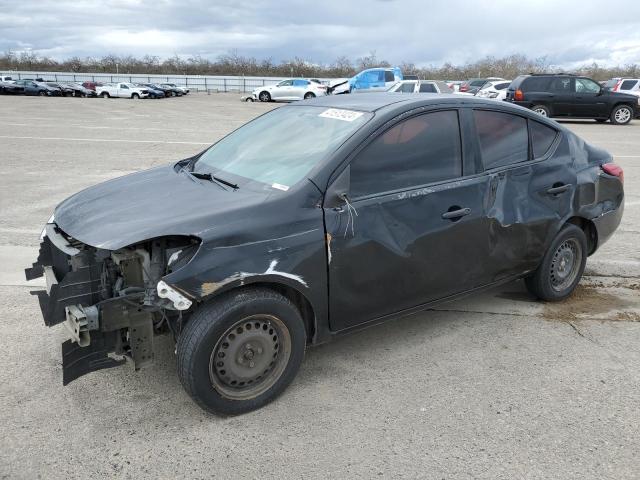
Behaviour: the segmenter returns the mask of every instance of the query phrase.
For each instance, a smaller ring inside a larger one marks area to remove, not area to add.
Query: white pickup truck
[[[100,86],[96,86],[96,95],[105,98],[114,97],[138,99],[148,97],[148,91],[146,88],[137,86],[131,83],[123,83],[104,84]]]

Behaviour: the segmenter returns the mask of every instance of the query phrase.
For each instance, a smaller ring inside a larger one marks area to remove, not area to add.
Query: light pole
[[[119,75],[119,66],[117,62],[116,65],[116,74]]]

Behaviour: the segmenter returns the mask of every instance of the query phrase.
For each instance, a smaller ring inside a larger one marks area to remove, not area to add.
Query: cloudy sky
[[[98,1],[76,0],[0,0],[0,51],[29,49],[39,54],[61,59],[73,56],[100,56],[111,53],[140,55],[149,54],[165,57],[177,54],[182,56],[199,55],[212,59],[233,49],[242,55],[279,61],[297,56],[319,63],[328,63],[342,55],[354,59],[375,51],[378,58],[397,63],[408,61],[421,65],[438,65],[448,61],[456,64],[472,61],[486,55],[502,56],[520,52],[531,57],[547,56],[554,65],[569,67],[594,61],[607,65],[640,63],[640,0],[619,0],[613,3],[600,0],[442,0],[435,2],[424,0],[200,0],[108,0]]]

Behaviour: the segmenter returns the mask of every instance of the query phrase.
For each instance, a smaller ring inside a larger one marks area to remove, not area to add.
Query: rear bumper
[[[599,248],[610,238],[621,222],[624,210],[624,202],[623,200],[617,208],[606,212],[597,217],[592,219],[597,231],[597,247]]]

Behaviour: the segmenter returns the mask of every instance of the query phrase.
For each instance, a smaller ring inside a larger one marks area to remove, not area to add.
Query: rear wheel
[[[626,105],[619,105],[613,109],[611,114],[610,119],[613,124],[619,125],[623,125],[627,124],[632,120],[633,116],[633,110],[630,106]]]
[[[550,117],[550,112],[548,108],[546,106],[542,105],[535,105],[530,109],[542,116],[546,117]]]
[[[306,333],[303,321],[298,310],[288,299],[274,291],[262,288],[252,288],[236,292],[201,306],[190,319],[177,344],[177,362],[179,378],[188,394],[204,409],[217,414],[231,415],[244,413],[261,407],[273,400],[290,384],[297,372],[304,356]]]
[[[38,93],[39,96],[46,96],[46,92],[44,90],[40,90]]]
[[[308,99],[315,98],[315,94],[311,92],[307,92],[304,96],[304,99]]]
[[[524,280],[529,292],[544,301],[558,301],[568,297],[572,293],[579,282],[585,267],[587,255],[587,244],[586,237],[582,229],[572,224],[567,224],[560,231],[550,246],[537,270],[529,277]]]

